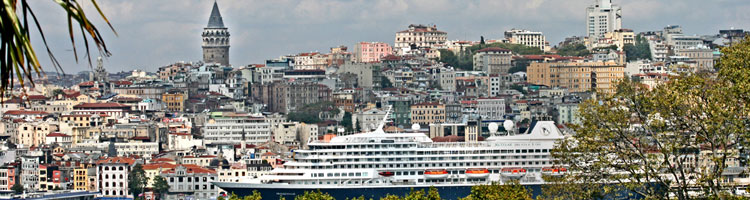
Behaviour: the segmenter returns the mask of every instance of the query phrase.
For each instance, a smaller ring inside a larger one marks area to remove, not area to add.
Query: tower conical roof
[[[209,19],[208,23],[207,28],[225,28],[224,23],[223,25],[223,20],[220,13],[217,2],[214,2],[213,8],[211,13]]]

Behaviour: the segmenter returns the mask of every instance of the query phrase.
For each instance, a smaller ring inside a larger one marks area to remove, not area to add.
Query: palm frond
[[[0,96],[4,101],[8,91],[13,90],[17,81],[22,89],[28,84],[34,87],[34,79],[41,77],[43,70],[31,41],[30,28],[36,28],[39,32],[44,46],[50,59],[52,67],[58,72],[64,72],[60,64],[48,45],[44,32],[33,10],[26,0],[0,0],[4,3],[0,9],[0,37],[2,41],[0,45]],[[100,54],[106,56],[110,55],[103,38],[100,32],[87,16],[78,0],[52,0],[66,12],[69,34],[76,62],[78,62],[78,56],[73,28],[74,24],[80,28],[89,65],[92,65],[89,47],[89,37],[97,48]],[[95,0],[88,0],[96,9],[98,13],[105,21],[113,32],[117,35],[110,21],[106,17]]]

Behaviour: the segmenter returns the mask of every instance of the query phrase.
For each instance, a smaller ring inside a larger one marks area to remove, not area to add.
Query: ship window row
[[[348,173],[312,173],[311,176],[314,177],[357,177],[368,176],[368,172],[350,172]]]
[[[348,169],[371,168],[403,168],[412,167],[410,168],[419,167],[468,167],[491,166],[502,166],[535,165],[543,165],[552,164],[552,161],[511,161],[507,162],[471,162],[441,163],[429,163],[389,164],[360,164],[346,165],[324,166],[312,166],[308,168],[312,169]],[[309,167],[302,167],[307,168]]]
[[[402,158],[398,157],[394,158],[366,158],[355,159],[332,159],[325,162],[344,162],[342,161],[351,162],[365,162],[394,161],[431,161],[454,160],[486,160],[491,159],[495,160],[500,159],[525,159],[534,158],[532,159],[548,158],[548,155],[515,155],[513,156],[477,156],[465,157],[461,156],[447,157],[414,157]],[[310,163],[322,163],[318,160],[311,160]]]
[[[416,144],[370,144],[368,145],[337,145],[315,146],[310,146],[311,151],[312,150],[329,149],[386,149],[401,148],[405,148],[416,147]]]
[[[498,149],[494,150],[455,150],[445,151],[437,150],[429,151],[431,150],[423,151],[387,151],[365,152],[346,152],[346,155],[355,155],[353,156],[362,155],[434,155],[457,154],[500,154],[523,153],[550,153],[549,149],[505,149],[503,150]],[[317,153],[317,155],[343,155],[343,152],[323,152],[321,153]],[[326,148],[316,147],[319,149],[341,149],[331,146],[334,148]],[[300,156],[307,156],[309,153],[299,153]],[[406,147],[407,143],[402,146]],[[387,149],[393,149],[392,147]],[[396,148],[400,147],[394,146]]]

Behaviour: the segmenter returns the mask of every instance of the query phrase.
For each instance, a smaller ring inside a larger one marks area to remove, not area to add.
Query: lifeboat
[[[429,170],[425,170],[424,175],[426,178],[431,179],[441,179],[446,178],[448,177],[448,173],[447,170],[443,169],[427,169]]]
[[[543,175],[554,176],[559,176],[564,175],[567,171],[567,169],[566,168],[558,167],[545,167],[543,168],[542,169],[542,173]]]
[[[390,177],[394,175],[394,172],[388,171],[384,171],[377,173],[381,176],[386,177]]]
[[[473,169],[467,169],[465,172],[466,177],[471,178],[485,178],[489,176],[489,171],[488,169],[480,168],[477,168]]]
[[[513,178],[519,178],[524,176],[527,172],[527,170],[523,168],[519,168],[516,167],[512,168],[504,168],[501,170],[501,174],[506,177]]]

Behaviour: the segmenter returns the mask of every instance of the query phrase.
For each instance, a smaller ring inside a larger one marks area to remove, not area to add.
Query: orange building
[[[616,88],[615,82],[623,78],[625,66],[616,64],[615,62],[555,62],[541,63],[531,63],[527,70],[528,83],[542,85],[552,87],[562,87],[567,88],[571,92],[584,92],[594,90],[607,93],[613,93]]]

